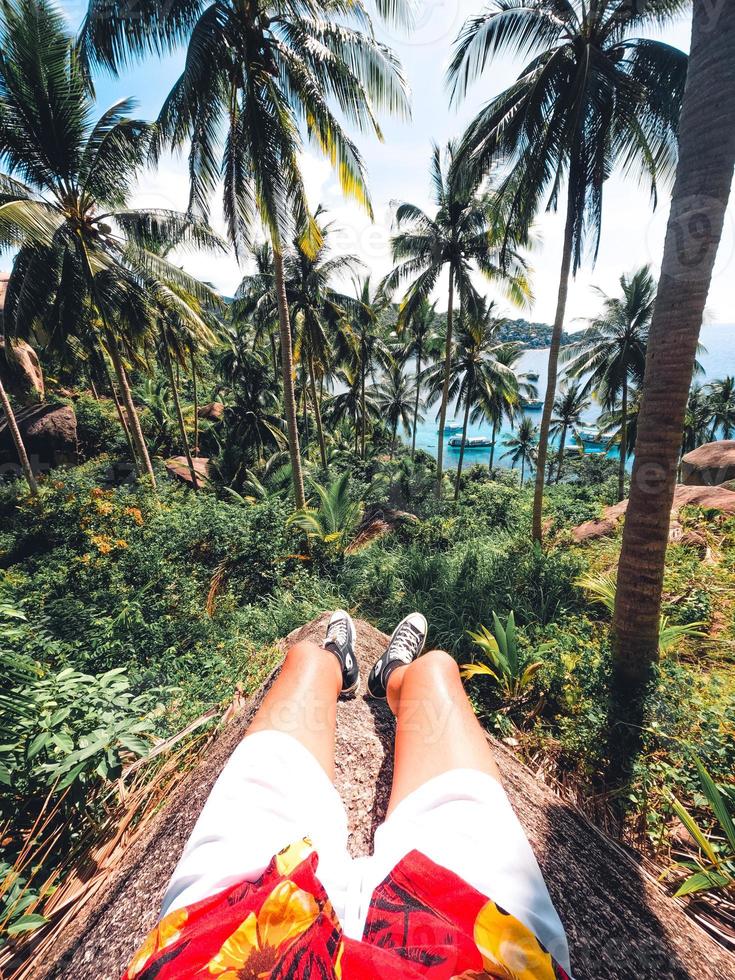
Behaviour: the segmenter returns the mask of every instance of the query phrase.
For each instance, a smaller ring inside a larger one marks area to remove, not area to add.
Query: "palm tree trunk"
[[[361,371],[361,459],[366,459],[366,409],[365,386],[366,367],[365,363],[366,355],[363,342],[362,348]]]
[[[199,410],[198,387],[197,375],[194,351],[192,350],[190,355],[191,359],[191,367],[193,391],[194,415],[194,456],[199,457]]]
[[[292,475],[296,508],[303,509],[305,505],[305,497],[300,449],[299,442],[294,391],[292,340],[283,269],[283,260],[278,243],[273,242],[274,271],[279,318],[284,408],[287,421],[289,449],[292,469]]]
[[[533,508],[532,536],[534,541],[542,542],[542,519],[549,431],[556,391],[559,350],[565,315],[572,257],[574,218],[572,183],[570,179],[569,185],[565,231],[557,305],[550,346],[548,364],[548,377],[539,436],[538,451]]]
[[[131,459],[137,475],[142,476],[142,471],[136,454],[135,447],[128,423],[123,410],[107,360],[104,350],[100,350],[100,355],[109,386],[112,398],[116,408],[119,420],[127,442]]]
[[[495,449],[496,447],[497,430],[498,426],[497,420],[494,420],[492,428],[492,440],[490,449],[489,466],[489,471],[493,471]]]
[[[618,501],[623,501],[625,494],[625,467],[627,451],[627,421],[628,399],[628,385],[627,376],[624,376],[622,382],[621,405],[622,419],[620,441],[620,457],[618,469]]]
[[[125,369],[121,359],[115,336],[110,329],[106,327],[105,331],[108,349],[118,381],[133,441],[144,470],[150,479],[153,489],[156,489],[156,479],[141,427],[140,422],[133,400],[131,391]]]
[[[200,488],[196,471],[190,449],[180,402],[179,393],[174,374],[173,366],[165,332],[161,327],[161,337],[164,359],[171,389],[182,445],[190,474],[194,490],[198,492]]]
[[[567,430],[567,426],[563,425],[562,427],[559,450],[559,457],[557,469],[556,480],[555,482],[558,483],[561,477],[563,462]]]
[[[461,478],[467,433],[468,422],[471,400],[471,386],[468,386],[466,393],[466,403],[463,421],[462,440],[455,483],[454,502],[456,504],[458,500],[460,491]]]
[[[440,414],[438,434],[437,471],[435,493],[437,500],[441,498],[443,467],[444,431],[445,427],[451,366],[453,319],[453,270],[450,263],[449,270],[449,281],[446,335],[443,385],[440,409]]]
[[[277,356],[277,343],[274,331],[270,331],[269,336],[270,338],[272,362],[274,374],[274,382],[277,390],[279,386],[278,358]]]
[[[692,45],[680,124],[678,169],[669,218],[656,304],[650,330],[633,471],[618,572],[613,626],[618,689],[635,697],[648,676],[650,664],[657,658],[661,594],[678,455],[697,345],[735,168],[735,3],[721,4],[716,17],[705,0],[695,0],[693,7]]]
[[[420,400],[420,377],[422,354],[422,344],[420,338],[417,350],[416,373],[416,393],[414,411],[413,433],[412,438],[411,459],[415,459],[415,453],[417,429],[418,416]]]
[[[316,422],[318,438],[322,467],[326,471],[328,470],[325,439],[324,435],[320,404],[320,400],[317,391],[313,356],[310,352],[308,356],[309,377],[310,387]]]
[[[522,488],[524,484],[525,466],[525,453],[521,457],[521,478],[520,485]]]
[[[7,422],[24,475],[30,490],[34,496],[38,494],[38,485],[29,460],[9,397],[0,379],[0,398]]]
[[[392,461],[394,456],[398,424],[398,419],[397,417],[392,427],[392,432],[391,445],[389,457],[390,461]]]

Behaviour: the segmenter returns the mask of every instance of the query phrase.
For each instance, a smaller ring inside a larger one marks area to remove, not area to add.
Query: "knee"
[[[303,672],[313,669],[318,669],[324,665],[328,666],[327,652],[315,643],[304,639],[288,649],[285,659],[285,667]]]
[[[436,649],[428,651],[416,660],[411,666],[411,670],[416,677],[440,679],[446,683],[460,682],[459,668],[455,659],[445,651]]]

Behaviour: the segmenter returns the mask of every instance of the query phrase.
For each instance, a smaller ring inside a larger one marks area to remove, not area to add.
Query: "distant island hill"
[[[516,319],[506,319],[499,331],[499,340],[503,342],[514,341],[521,343],[528,349],[534,349],[549,348],[553,327],[547,323],[531,322],[522,318]],[[441,332],[445,329],[446,312],[437,312],[436,320]],[[561,341],[562,346],[573,342],[573,337],[569,332],[563,331]]]

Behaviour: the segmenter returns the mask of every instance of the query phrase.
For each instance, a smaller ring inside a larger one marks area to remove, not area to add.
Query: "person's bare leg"
[[[429,651],[409,665],[396,668],[389,677],[387,688],[388,703],[396,717],[396,727],[393,780],[388,810],[389,815],[397,804],[429,779],[453,769],[466,768],[482,771],[500,781],[500,775],[484,732],[477,719],[464,691],[456,661],[443,651]]]
[[[282,668],[250,725],[246,737],[257,732],[275,730],[291,735],[304,745],[316,758],[330,778],[334,778],[336,706],[342,683],[341,667],[336,657],[330,652],[310,641],[303,641],[288,650]]]

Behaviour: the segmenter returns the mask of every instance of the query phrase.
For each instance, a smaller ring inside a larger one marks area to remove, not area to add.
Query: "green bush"
[[[99,401],[88,395],[84,394],[79,396],[73,404],[77,421],[77,437],[81,457],[88,460],[106,453],[112,456],[119,453],[127,452],[127,443],[113,402],[107,399]]]

